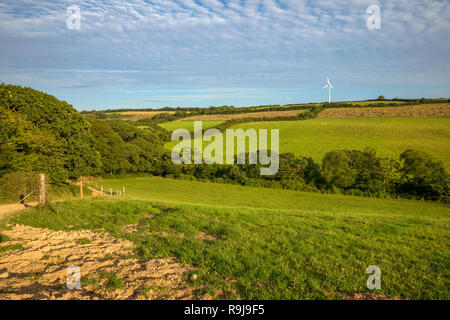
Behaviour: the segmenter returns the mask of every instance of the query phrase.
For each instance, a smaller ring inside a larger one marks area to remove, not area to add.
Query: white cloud
[[[450,44],[447,39],[450,32],[450,6],[448,1],[428,0],[369,1],[365,0],[228,0],[157,0],[149,1],[139,0],[127,1],[117,0],[77,1],[68,0],[48,1],[4,0],[0,5],[0,66],[11,71],[30,66],[44,68],[50,71],[33,75],[47,81],[56,77],[53,69],[65,70],[68,79],[77,73],[75,79],[58,80],[70,84],[75,81],[95,82],[103,81],[102,85],[114,85],[116,80],[121,85],[125,82],[131,85],[203,85],[208,83],[213,86],[230,85],[271,85],[275,82],[279,85],[309,85],[314,77],[318,78],[331,71],[348,79],[362,79],[365,75],[353,76],[349,72],[382,73],[385,77],[377,76],[377,84],[397,80],[397,75],[411,67],[421,69],[409,75],[405,82],[437,83],[448,79],[449,63],[443,52],[450,52]],[[382,12],[382,30],[371,31],[366,28],[367,6],[379,2]],[[68,30],[66,26],[67,7],[75,3],[80,6],[82,15],[81,31]],[[12,72],[8,72],[8,81],[15,79]]]

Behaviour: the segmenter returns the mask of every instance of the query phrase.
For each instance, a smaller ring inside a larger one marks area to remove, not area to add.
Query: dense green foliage
[[[442,164],[438,162],[429,155],[425,153],[412,150],[407,150],[401,154],[400,159],[402,162],[399,172],[401,175],[401,181],[397,186],[399,194],[407,194],[415,196],[423,197],[426,199],[448,201],[448,175],[442,166]]]
[[[400,197],[440,201],[447,202],[449,191],[449,177],[441,163],[426,153],[411,150],[407,150],[401,154],[399,161],[388,158],[378,157],[375,150],[370,148],[363,151],[353,150],[340,150],[328,152],[320,163],[316,163],[312,158],[304,157],[297,157],[290,153],[279,154],[280,168],[277,174],[273,176],[260,176],[261,165],[205,165],[183,165],[175,173],[168,176],[186,179],[194,178],[199,180],[239,184],[249,186],[290,189],[304,191],[348,194],[375,197]]]
[[[83,116],[70,105],[51,96],[33,89],[16,86],[0,84],[0,144],[2,149],[0,161],[0,175],[13,171],[27,169],[34,171],[43,171],[56,182],[61,182],[67,179],[92,174],[100,165],[99,157],[94,148],[95,141],[90,132],[89,124]]]
[[[35,125],[24,115],[5,108],[3,104],[0,104],[0,176],[10,172],[29,170],[52,172],[52,178],[59,181],[64,174],[62,169],[63,165],[63,160],[57,156],[63,152],[60,144],[54,136],[47,132],[41,130]],[[49,160],[54,158],[54,162]]]
[[[130,160],[133,161],[132,151],[128,149],[126,144],[116,132],[115,133],[107,122],[98,120],[90,120],[91,124],[91,131],[96,141],[95,146],[96,150],[100,153],[103,165],[99,173],[119,173],[131,171],[131,167]]]
[[[96,148],[101,155],[102,167],[98,170],[97,174],[119,174],[144,172],[156,174],[160,174],[162,159],[169,159],[168,152],[162,148],[163,144],[168,138],[168,133],[154,124],[142,129],[120,120],[115,120],[105,121],[90,119],[92,126],[91,131],[96,140]]]

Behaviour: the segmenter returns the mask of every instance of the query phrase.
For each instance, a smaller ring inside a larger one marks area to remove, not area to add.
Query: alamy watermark
[[[368,277],[368,278],[366,283],[369,290],[380,289],[381,289],[381,271],[379,267],[375,265],[371,265],[366,269],[366,273],[372,274]]]
[[[368,7],[366,11],[368,15],[367,22],[367,28],[370,30],[377,30],[381,29],[381,10],[379,6],[376,5],[372,5]]]
[[[67,8],[67,13],[69,16],[66,21],[67,28],[70,30],[80,30],[81,28],[81,10],[79,6],[77,5],[72,5]]]
[[[69,290],[73,290],[77,289],[77,290],[81,289],[81,271],[79,266],[78,266],[73,265],[68,267],[66,272],[68,276],[66,283],[67,287]]]
[[[367,15],[367,20],[366,25],[369,30],[377,30],[381,29],[381,8],[377,5],[370,5],[366,11]],[[70,5],[67,9],[67,13],[69,16],[66,21],[67,28],[71,30],[81,30],[81,8],[77,5]],[[287,98],[286,105],[288,102],[288,96]]]
[[[224,156],[224,140],[223,133],[217,129],[207,129],[203,134],[202,121],[194,121],[194,136],[192,141],[191,133],[185,129],[177,129],[172,133],[171,140],[176,141],[183,140],[172,148],[171,158],[174,164],[204,164],[224,164],[224,158],[227,165],[235,164],[235,162],[240,165],[246,164],[246,148],[248,145],[248,164],[260,164],[268,167],[263,167],[259,170],[261,175],[275,175],[279,169],[279,129],[271,129],[270,136],[270,150],[268,146],[268,129],[261,129],[257,132],[254,128],[245,130],[241,129],[227,129],[225,133],[226,143],[226,151]],[[203,148],[203,142],[209,142],[209,144]],[[194,146],[192,153],[191,144]]]

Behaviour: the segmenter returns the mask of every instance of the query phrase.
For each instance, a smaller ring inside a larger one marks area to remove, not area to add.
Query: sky
[[[334,87],[332,94],[334,101],[375,99],[380,95],[390,98],[450,97],[450,1],[428,0],[224,0],[135,0],[131,1],[113,0],[82,1],[72,0],[43,1],[25,0],[1,0],[0,5],[0,82],[31,87],[49,93],[81,110],[129,107],[137,108],[184,107],[202,107],[226,105],[244,106],[328,101],[328,90],[323,88],[328,75]],[[368,19],[379,17],[380,28],[368,27]],[[366,10],[373,5],[381,9],[378,17]],[[76,22],[79,7],[79,29]]]

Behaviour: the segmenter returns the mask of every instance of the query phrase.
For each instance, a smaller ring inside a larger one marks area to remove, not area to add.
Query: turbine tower
[[[329,77],[327,77],[327,85],[324,86],[323,89],[328,88],[329,92],[329,97],[328,102],[331,103],[331,89],[334,88],[330,82]]]

